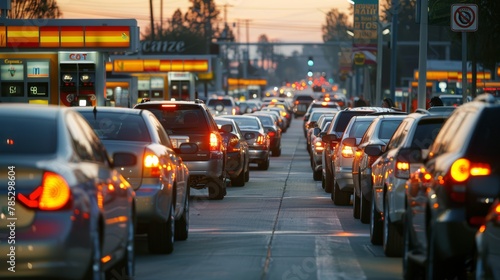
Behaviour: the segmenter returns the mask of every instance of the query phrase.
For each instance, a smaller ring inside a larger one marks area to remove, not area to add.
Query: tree
[[[50,18],[61,18],[62,14],[55,0],[11,0],[11,9],[8,13],[8,18],[15,19],[27,19]]]
[[[323,52],[327,61],[329,61],[331,66],[333,70],[333,75],[336,80],[340,80],[340,74],[338,69],[340,69],[339,54],[343,55],[342,54],[342,42],[351,42],[352,38],[348,35],[347,31],[352,30],[352,26],[348,23],[348,15],[339,11],[338,9],[334,8],[328,12],[326,16],[326,21],[325,25],[322,25],[323,41],[326,43],[337,43],[334,45],[327,45],[323,48]]]
[[[268,61],[267,65],[269,69],[269,60],[273,57],[273,46],[270,42],[266,34],[261,34],[258,39],[257,54],[259,54],[261,58],[261,67],[264,68],[265,61]]]

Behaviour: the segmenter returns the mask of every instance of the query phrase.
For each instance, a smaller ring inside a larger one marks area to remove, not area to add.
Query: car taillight
[[[272,138],[276,136],[276,133],[273,131],[269,131],[268,134],[268,136]]]
[[[399,178],[409,178],[410,174],[410,164],[407,162],[397,161],[396,164],[395,172],[395,176]]]
[[[210,151],[219,151],[221,142],[217,134],[211,132],[209,140],[210,146]]]
[[[472,176],[486,176],[491,174],[491,166],[487,163],[474,163],[469,160],[464,158],[460,158],[455,161],[451,166],[449,172],[449,178],[452,179],[450,192],[450,196],[454,201],[459,202],[465,202],[465,197],[466,187],[465,182]],[[447,182],[441,177],[438,179],[439,183],[443,185]]]
[[[318,153],[323,151],[324,149],[323,142],[319,141],[318,141],[314,143],[314,150]]]
[[[263,135],[259,135],[256,140],[256,144],[260,145],[264,145],[266,144],[266,140],[264,136]]]
[[[160,175],[160,163],[159,158],[155,155],[154,154],[146,153],[144,157],[144,166],[143,173],[144,177],[159,177]]]
[[[27,196],[20,193],[19,192],[17,198],[21,203],[30,208],[37,208],[41,210],[58,210],[64,208],[69,202],[71,198],[71,191],[65,179],[61,176],[52,172],[44,172],[41,185],[37,187],[34,191]]]
[[[348,146],[343,146],[341,153],[343,157],[348,158],[350,158],[354,156],[354,152],[352,147]]]

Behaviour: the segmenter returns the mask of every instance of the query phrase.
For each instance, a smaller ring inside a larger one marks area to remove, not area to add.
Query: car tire
[[[334,189],[332,193],[333,199],[334,204],[340,206],[345,206],[350,204],[350,198],[351,194],[347,192],[341,191],[338,185],[339,184],[335,182]]]
[[[321,187],[322,185],[322,189],[325,189],[326,182],[325,175],[324,177],[322,173],[322,181],[321,179],[322,183]]]
[[[247,169],[245,173],[245,182],[249,182],[250,175],[250,171],[248,166]]]
[[[361,223],[365,224],[369,224],[370,223],[371,207],[371,201],[368,200],[365,195],[361,192],[360,195],[360,219]]]
[[[270,160],[268,156],[264,162],[258,164],[258,168],[261,170],[268,170],[270,164]]]
[[[221,180],[217,180],[220,182],[212,181],[208,183],[207,184],[209,200],[221,200],[224,198],[225,194],[225,189],[224,184]]]
[[[387,202],[387,198],[384,202],[384,209],[383,216],[384,214],[383,224],[384,228],[383,229],[383,248],[384,252],[387,257],[401,257],[403,249],[403,238],[401,234],[397,228],[395,224],[390,221],[388,201]]]
[[[374,197],[372,197],[371,204],[370,226],[370,240],[373,245],[382,245],[383,240],[382,239],[383,224],[382,217],[381,213],[376,210]]]
[[[231,179],[231,184],[234,186],[241,186],[241,187],[245,185],[245,173],[243,169],[238,176],[234,178]]]
[[[322,171],[320,170],[318,171],[313,171],[313,180],[316,181],[320,181],[322,177]]]
[[[127,242],[125,249],[124,255],[118,262],[110,271],[106,272],[106,279],[112,279],[117,276],[122,277],[128,279],[133,279],[135,274],[135,220],[134,215],[135,209],[131,215],[132,219],[128,225]]]
[[[403,272],[403,280],[410,280],[423,279],[423,268],[417,263],[409,257],[410,253],[414,250],[414,246],[412,242],[411,235],[410,224],[412,223],[409,216],[405,213],[405,219],[403,233],[404,231],[403,237],[404,235],[403,242],[403,254],[402,258]],[[408,212],[412,210],[407,209]]]
[[[90,235],[90,240],[92,248],[91,255],[91,260],[88,267],[83,279],[96,280],[105,280],[105,274],[102,268],[102,264],[101,260],[102,256],[102,249],[101,230],[102,229],[98,228],[92,231]]]
[[[354,188],[353,193],[353,218],[358,219],[360,219],[360,197],[357,195],[356,188]]]
[[[324,189],[326,193],[332,193],[333,177],[331,173],[328,169],[326,169],[325,184],[325,189]]]
[[[189,197],[189,187],[186,196],[183,209],[183,213],[179,219],[175,221],[175,240],[183,241],[187,239],[188,238],[189,228]]]
[[[174,208],[172,203],[169,212],[167,221],[163,222],[150,223],[149,225],[147,238],[149,251],[154,254],[169,254],[173,252],[174,246],[175,229]]]

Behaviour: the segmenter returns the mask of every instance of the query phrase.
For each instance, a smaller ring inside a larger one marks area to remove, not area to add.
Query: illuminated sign
[[[28,97],[48,97],[48,83],[45,83],[42,82],[38,83],[29,83],[27,84],[28,88]]]
[[[27,77],[30,78],[48,78],[49,76],[49,62],[47,61],[28,61],[27,64]]]
[[[73,48],[129,48],[131,44],[130,30],[130,26],[2,26],[0,29],[0,48],[58,48],[62,47]]]
[[[241,86],[256,85],[263,86],[267,85],[267,80],[263,79],[243,79],[229,78],[228,81],[228,85],[235,86]]]
[[[95,63],[97,59],[96,57],[96,53],[94,52],[59,52],[58,56],[59,58],[59,63]]]
[[[12,82],[10,83],[2,83],[1,86],[1,96],[6,97],[24,97],[24,82]]]
[[[462,78],[462,72],[456,71],[427,71],[426,78],[428,80],[461,80]],[[491,73],[489,72],[477,72],[477,79],[480,80],[490,80],[491,78]],[[418,71],[414,71],[414,76],[415,80],[418,80],[419,76],[419,75]],[[472,72],[468,72],[467,75],[467,79],[471,80],[472,76]]]
[[[170,72],[174,71],[197,72],[207,72],[209,69],[209,63],[208,59],[202,59],[198,60],[190,59],[164,59],[160,60],[156,59],[132,59],[128,60],[124,59],[114,59],[112,68],[113,72],[118,73],[126,73],[149,72]]]
[[[4,62],[5,64],[0,66],[0,80],[4,81],[7,80],[12,81],[21,80],[21,82],[24,78],[24,66],[22,61],[20,60],[13,60],[5,59]]]

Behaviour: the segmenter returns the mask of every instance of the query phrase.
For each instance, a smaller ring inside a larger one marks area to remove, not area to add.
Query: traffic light
[[[314,61],[312,56],[309,56],[308,58],[308,62],[307,63],[309,67],[312,67],[314,65]]]
[[[312,70],[308,70],[307,75],[308,77],[312,77],[313,75],[313,74]]]

